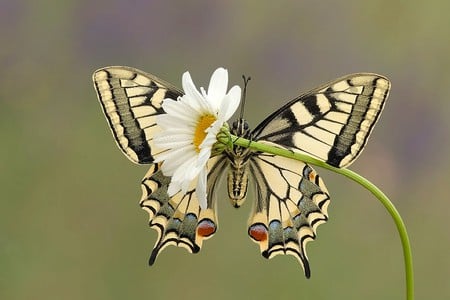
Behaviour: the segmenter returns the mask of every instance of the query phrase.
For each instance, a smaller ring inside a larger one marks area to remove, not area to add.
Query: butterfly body
[[[249,148],[233,145],[233,147],[225,150],[226,155],[229,161],[229,168],[227,181],[229,198],[233,206],[237,208],[241,206],[246,199],[248,189],[249,173],[249,160],[252,156],[252,152]],[[234,135],[251,140],[251,132],[247,122],[241,118],[233,122],[230,132]]]
[[[250,179],[253,183],[255,200],[247,229],[249,237],[260,246],[261,254],[266,258],[271,258],[279,254],[293,255],[303,267],[306,277],[310,277],[310,269],[306,251],[306,243],[315,239],[317,226],[328,220],[329,194],[320,176],[306,163],[252,150],[236,145],[211,157],[207,164],[207,208],[200,208],[194,181],[186,194],[179,193],[169,198],[167,191],[170,178],[161,172],[161,163],[154,163],[155,147],[152,137],[161,131],[156,122],[156,116],[165,113],[160,106],[165,98],[176,99],[184,94],[180,90],[155,76],[130,67],[108,67],[97,70],[93,76],[94,85],[101,105],[118,146],[131,161],[140,164],[150,164],[150,168],[141,183],[142,191],[141,207],[149,213],[149,225],[157,231],[158,238],[149,260],[152,265],[161,251],[169,245],[181,246],[194,254],[200,250],[204,239],[210,238],[217,230],[217,187],[223,175],[227,174],[228,195],[233,206],[239,207],[247,197]],[[390,82],[382,76],[369,73],[358,73],[339,78],[294,99],[270,115],[251,131],[246,121],[241,118],[232,124],[230,131],[233,135],[258,142],[308,154],[336,167],[348,167],[361,152],[382,110],[390,89]]]

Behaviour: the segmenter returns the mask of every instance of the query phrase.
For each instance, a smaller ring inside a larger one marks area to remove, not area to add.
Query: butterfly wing
[[[337,167],[345,167],[351,164],[361,152],[382,110],[390,88],[390,82],[385,78],[376,74],[362,73],[349,75],[333,81],[296,98],[266,118],[252,133],[253,139],[259,142],[306,153]],[[303,267],[306,277],[311,276],[306,250],[306,243],[315,239],[317,226],[328,220],[327,208],[330,200],[327,190],[321,178],[310,166],[302,162],[263,153],[255,153],[251,160],[250,169],[256,185],[257,197],[254,212],[250,219],[248,234],[255,242],[259,243],[263,257],[270,258],[279,254],[289,254],[295,256]]]
[[[346,76],[331,82],[309,92],[293,100],[275,112],[266,119],[253,131],[253,135],[256,140],[266,140],[293,150],[301,151],[320,159],[335,167],[348,167],[360,153],[365,145],[374,125],[379,117],[390,89],[390,82],[386,78],[379,75],[367,73],[361,73]]]
[[[177,99],[183,93],[170,84],[152,75],[133,68],[120,66],[103,68],[96,71],[93,76],[94,85],[101,105],[117,144],[124,154],[132,161],[139,164],[151,164],[157,151],[153,144],[153,137],[159,130],[155,116],[165,113],[161,107],[162,101],[166,98]],[[200,250],[203,240],[212,236],[217,228],[217,222],[215,208],[214,189],[227,162],[222,155],[209,159],[208,166],[208,191],[207,208],[202,210],[199,205],[195,189],[197,182],[192,182],[190,189],[185,195],[177,194],[172,197],[168,196],[167,189],[170,182],[170,177],[165,176],[160,169],[161,164],[152,164],[141,184],[143,194],[140,203],[141,207],[149,213],[150,220],[149,225],[157,231],[158,235],[157,241],[150,257],[149,263],[153,264],[161,250],[170,245],[186,248],[190,253],[195,253]]]
[[[163,99],[168,98],[176,99],[183,94],[182,92],[170,84],[152,75],[136,69],[128,67],[119,66],[117,67],[108,67],[100,69],[94,72],[93,77],[94,84],[99,100],[112,132],[119,147],[126,156],[132,161],[139,164],[143,164],[152,163],[154,154],[153,137],[159,129],[155,121],[155,116],[164,113],[161,107]]]
[[[152,265],[161,251],[168,246],[172,245],[185,248],[191,253],[197,253],[201,248],[203,240],[211,237],[217,231],[217,221],[215,207],[215,197],[213,192],[217,183],[220,179],[222,172],[218,172],[225,168],[226,159],[222,156],[218,156],[208,160],[208,192],[207,209],[200,208],[195,189],[197,182],[193,181],[188,192],[184,195],[179,193],[171,197],[168,196],[167,189],[170,182],[170,177],[164,176],[160,169],[160,164],[153,164],[143,179],[141,184],[142,190],[142,198],[140,202],[141,207],[149,213],[149,225],[157,231],[158,237],[153,250],[150,256],[149,264]]]
[[[315,239],[317,226],[327,221],[328,217],[327,210],[330,198],[327,190],[321,178],[310,166],[302,162],[282,157],[264,153],[260,153],[252,157],[250,164],[250,168],[256,187],[256,202],[249,222],[248,233],[252,240],[259,244],[262,255],[269,259],[280,254],[287,254],[295,256],[303,267],[306,277],[310,278],[310,269],[305,247],[308,242]]]

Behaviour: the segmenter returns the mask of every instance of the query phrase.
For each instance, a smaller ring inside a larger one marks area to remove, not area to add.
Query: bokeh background
[[[205,242],[202,251],[195,256],[172,246],[161,254],[155,266],[148,267],[147,260],[157,234],[147,227],[147,213],[139,209],[140,181],[147,169],[131,164],[116,147],[98,103],[91,81],[92,71],[104,65],[129,65],[145,70],[180,86],[181,74],[188,69],[198,85],[207,86],[210,74],[220,65],[229,69],[231,84],[241,84],[241,74],[251,75],[245,115],[253,127],[272,111],[300,93],[344,74],[365,71],[383,74],[392,79],[392,91],[384,112],[364,152],[351,168],[371,180],[388,194],[401,213],[408,228],[414,255],[417,299],[450,299],[449,219],[450,33],[450,1],[410,1],[384,0],[362,1],[132,1],[104,0],[51,1],[1,0],[0,9],[0,299],[384,299],[404,299],[404,273],[401,246],[393,221],[374,197],[353,182],[325,170],[319,170],[331,193],[330,221],[319,228],[318,240],[307,245],[313,277],[307,281],[294,257],[280,257],[267,261],[260,256],[258,247],[245,234],[252,199],[238,211],[231,207],[224,192],[219,208],[220,228],[214,238]]]

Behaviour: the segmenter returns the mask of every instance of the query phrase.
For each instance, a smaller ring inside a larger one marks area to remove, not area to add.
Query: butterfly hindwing
[[[177,99],[183,93],[170,84],[152,75],[133,68],[120,66],[121,67],[108,67],[97,70],[93,75],[94,84],[100,103],[116,141],[123,153],[132,161],[139,164],[145,164],[153,162],[154,149],[153,144],[153,136],[160,130],[156,125],[155,116],[164,113],[161,107],[162,101],[165,98]]]
[[[217,221],[215,207],[216,204],[213,192],[208,194],[208,205],[206,209],[201,209],[200,207],[195,189],[197,182],[192,182],[190,188],[186,194],[179,193],[171,197],[168,196],[167,189],[170,182],[170,177],[164,176],[160,168],[160,164],[153,164],[143,179],[141,184],[142,190],[142,197],[140,203],[141,207],[149,213],[149,225],[157,231],[158,237],[149,260],[150,266],[154,263],[160,251],[170,245],[186,248],[191,253],[197,253],[201,248],[203,240],[213,236],[217,229]],[[208,164],[209,174],[208,172],[209,190],[216,186],[216,182],[220,179],[221,175],[217,170],[222,170],[225,161],[222,156],[217,156],[209,160]]]
[[[257,140],[266,140],[293,150],[298,150],[318,158],[336,167],[345,167],[351,164],[362,150],[382,110],[390,88],[390,82],[385,78],[379,75],[368,73],[360,73],[346,76],[331,82],[309,92],[293,100],[275,112],[262,122],[253,132],[253,137]]]
[[[223,170],[224,160],[219,157],[211,158],[208,164],[210,171],[208,177],[208,181],[213,183],[209,188],[208,206],[205,210],[200,208],[195,190],[196,182],[192,182],[191,187],[186,195],[177,194],[172,197],[168,196],[167,190],[170,182],[170,177],[165,176],[160,169],[161,164],[152,164],[155,151],[153,144],[153,137],[159,130],[155,116],[165,113],[161,107],[162,101],[166,98],[177,99],[183,93],[172,85],[152,75],[133,68],[119,66],[102,68],[94,72],[93,79],[99,100],[116,141],[123,153],[131,160],[136,163],[142,164],[151,163],[150,168],[141,183],[142,190],[141,207],[149,213],[149,225],[157,231],[158,237],[148,263],[153,264],[161,250],[170,245],[186,248],[190,253],[195,253],[200,250],[203,240],[212,236],[217,228],[217,223],[213,193],[215,182],[219,179],[221,174],[214,170]]]
[[[321,178],[310,166],[302,162],[268,154],[259,154],[252,157],[250,164],[251,173],[256,185],[256,201],[248,230],[249,235],[253,241],[259,243],[262,255],[266,258],[271,258],[280,254],[287,254],[295,256],[303,267],[306,276],[310,277],[310,269],[305,247],[308,242],[315,239],[317,226],[327,221],[328,217],[327,210],[330,198],[327,190]]]

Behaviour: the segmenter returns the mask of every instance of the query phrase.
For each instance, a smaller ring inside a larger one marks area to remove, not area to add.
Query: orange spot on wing
[[[204,237],[207,237],[215,233],[216,229],[216,227],[215,223],[211,220],[207,219],[204,219],[200,221],[197,226],[197,234]]]
[[[250,226],[248,232],[249,236],[255,240],[256,241],[261,242],[267,240],[268,236],[268,231],[266,226],[262,224],[254,224]]]

